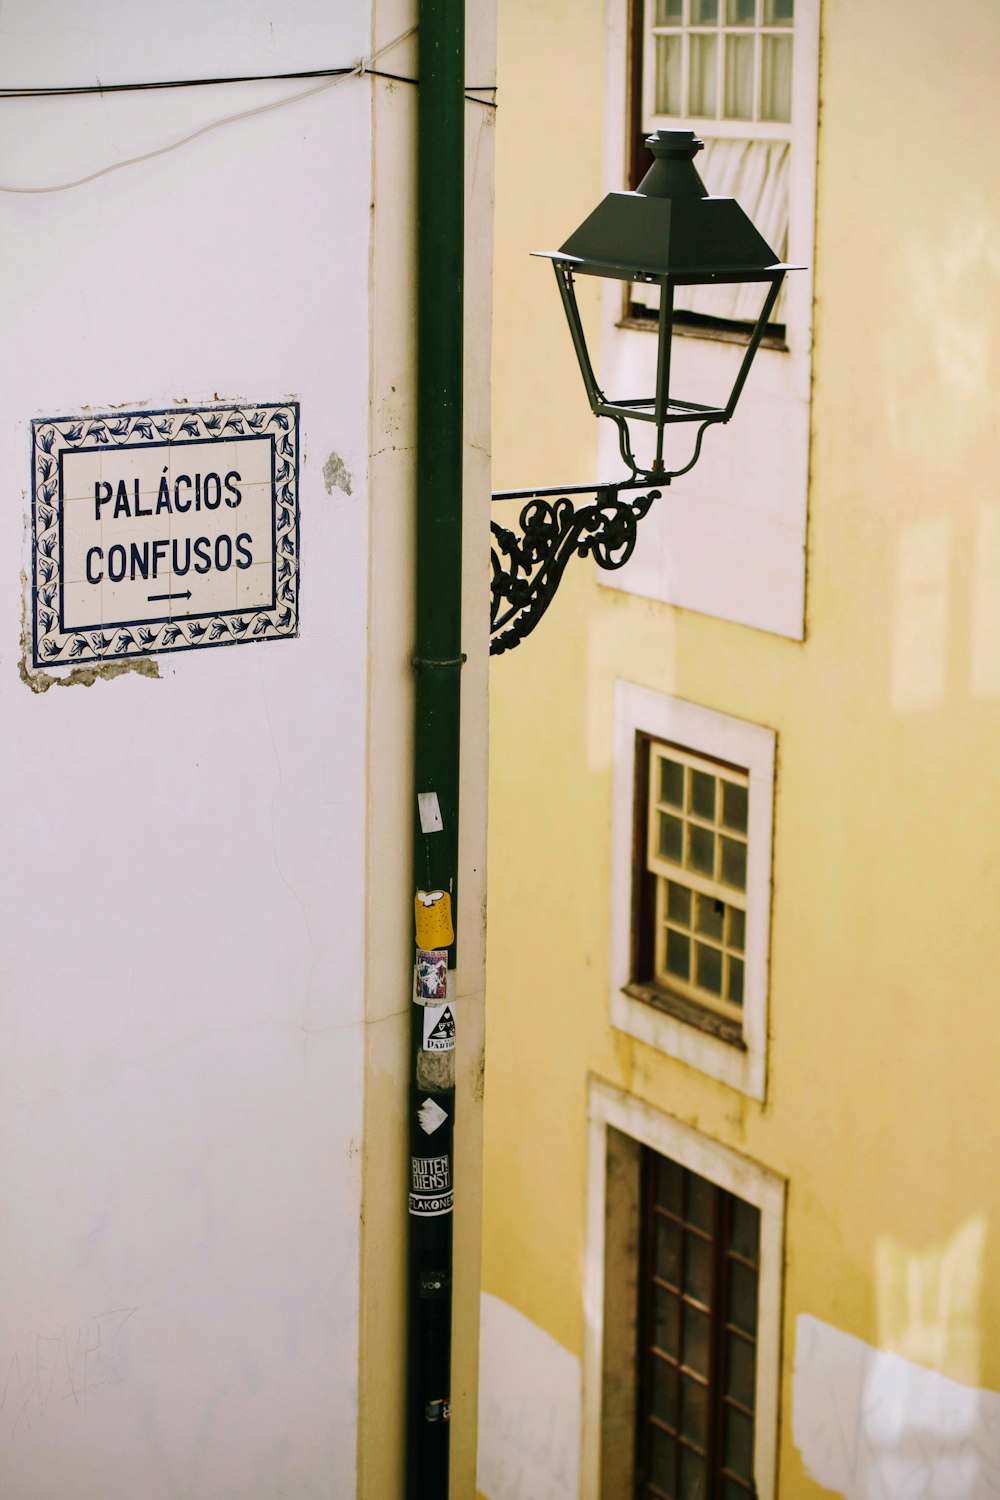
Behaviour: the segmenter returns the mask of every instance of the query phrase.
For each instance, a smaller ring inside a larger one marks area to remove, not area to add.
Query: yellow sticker
[[[427,891],[418,890],[415,899],[416,946],[421,949],[439,949],[447,947],[456,940],[452,921],[450,895],[444,891]]]

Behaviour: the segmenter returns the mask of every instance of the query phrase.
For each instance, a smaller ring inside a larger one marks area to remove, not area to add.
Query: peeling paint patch
[[[334,488],[338,488],[348,495],[352,494],[352,477],[343,460],[337,453],[331,452],[323,467],[323,475],[327,494],[332,494]]]
[[[161,675],[157,663],[147,657],[74,667],[66,676],[50,674],[44,671],[31,669],[28,663],[28,652],[26,648],[22,653],[18,666],[20,678],[35,694],[45,693],[53,686],[92,686],[98,679],[111,680],[127,673],[133,673],[146,677],[160,679]]]

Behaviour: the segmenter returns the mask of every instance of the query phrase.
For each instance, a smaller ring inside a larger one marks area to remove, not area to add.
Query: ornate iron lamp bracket
[[[493,501],[526,500],[519,517],[519,534],[491,521],[491,656],[513,649],[532,631],[549,606],[571,556],[592,556],[603,570],[617,570],[633,555],[638,525],[662,490],[655,488],[642,495],[622,497],[622,492],[646,487],[649,479],[641,478],[603,485],[574,486],[494,493]],[[593,493],[594,503],[577,506],[570,496]],[[669,484],[671,475],[663,475],[656,483]]]

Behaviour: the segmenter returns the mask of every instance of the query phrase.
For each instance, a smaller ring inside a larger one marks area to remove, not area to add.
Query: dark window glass
[[[675,1288],[680,1286],[680,1277],[682,1233],[680,1226],[659,1213],[656,1217],[656,1230],[655,1275]]]
[[[758,1209],[645,1147],[642,1160],[641,1235],[635,1485],[634,1500],[753,1500],[754,1410],[760,1216]]]
[[[678,762],[663,758],[660,762],[660,801],[678,807],[682,807],[684,798],[684,766]]]

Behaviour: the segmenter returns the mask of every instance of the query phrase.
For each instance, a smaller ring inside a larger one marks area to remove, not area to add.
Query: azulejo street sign
[[[193,407],[41,419],[32,422],[32,580],[33,658],[35,666],[69,665],[295,636],[298,632],[298,404],[290,403]]]

